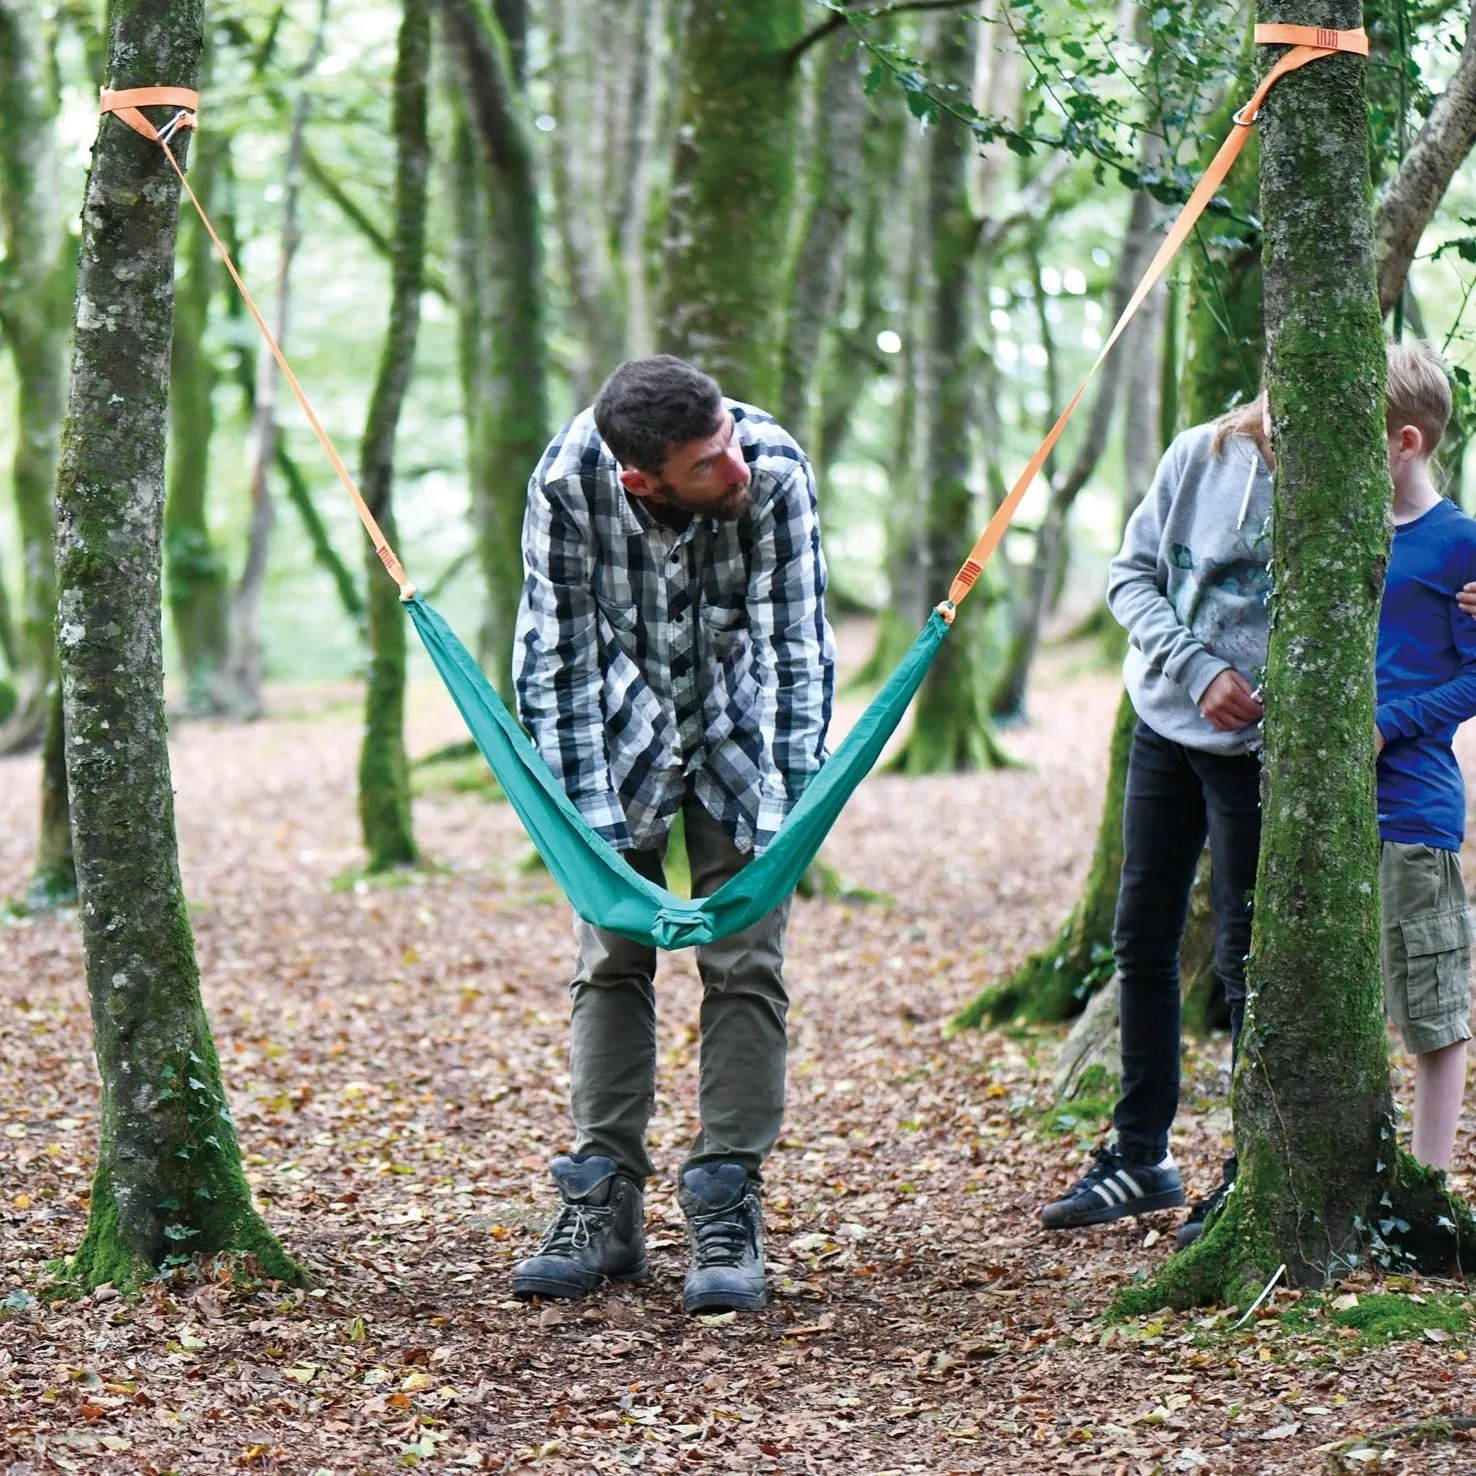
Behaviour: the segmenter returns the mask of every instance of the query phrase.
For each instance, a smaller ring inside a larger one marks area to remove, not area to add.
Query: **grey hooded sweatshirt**
[[[1200,750],[1228,755],[1245,753],[1261,746],[1260,724],[1235,732],[1218,731],[1200,712],[1197,703],[1217,674],[1232,666],[1253,686],[1259,686],[1267,648],[1271,497],[1271,473],[1249,436],[1231,435],[1218,457],[1212,449],[1213,426],[1202,424],[1178,435],[1162,458],[1150,491],[1128,521],[1121,551],[1110,565],[1107,598],[1112,614],[1129,634],[1123,677],[1138,716],[1164,738]]]

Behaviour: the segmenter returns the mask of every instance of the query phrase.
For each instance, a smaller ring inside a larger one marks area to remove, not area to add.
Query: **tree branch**
[[[899,0],[899,3],[868,10],[859,10],[844,14],[837,12],[795,42],[783,55],[783,64],[788,67],[795,65],[810,48],[851,23],[852,18],[863,20],[875,20],[906,12],[943,10],[961,8],[966,5],[977,3],[977,0]]]
[[[1377,208],[1375,224],[1375,252],[1380,310],[1387,314],[1398,300],[1421,236],[1434,214],[1454,174],[1476,140],[1476,0],[1473,0],[1467,36],[1457,67]]]

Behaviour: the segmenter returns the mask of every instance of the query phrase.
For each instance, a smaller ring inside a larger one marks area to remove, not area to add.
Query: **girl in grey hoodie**
[[[1260,679],[1266,651],[1270,545],[1271,458],[1263,395],[1236,412],[1178,435],[1165,453],[1147,496],[1133,514],[1109,574],[1108,605],[1129,636],[1123,675],[1138,717],[1130,756],[1124,804],[1124,858],[1113,939],[1120,995],[1122,1090],[1114,1111],[1116,1146],[1097,1150],[1089,1173],[1040,1214],[1048,1229],[1090,1225],[1185,1203],[1182,1182],[1167,1145],[1179,1094],[1180,1014],[1179,950],[1194,873],[1207,838],[1211,849],[1217,971],[1230,1008],[1233,1052],[1243,1019],[1252,898],[1260,836]],[[1234,1179],[1233,1158],[1218,1189],[1195,1208],[1177,1236],[1180,1246],[1193,1240]]]

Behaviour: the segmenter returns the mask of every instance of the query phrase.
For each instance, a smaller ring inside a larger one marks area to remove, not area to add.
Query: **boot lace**
[[[738,1266],[754,1246],[749,1198],[745,1198],[738,1206],[717,1212],[709,1216],[693,1217],[691,1221],[694,1237],[694,1253],[696,1265],[701,1268]]]
[[[543,1236],[538,1253],[562,1256],[569,1256],[589,1246],[594,1236],[613,1221],[613,1207],[566,1202]]]

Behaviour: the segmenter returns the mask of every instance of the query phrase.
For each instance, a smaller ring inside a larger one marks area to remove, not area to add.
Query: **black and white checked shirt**
[[[835,644],[822,607],[826,580],[812,470],[802,450],[770,416],[750,406],[726,400],[751,477],[749,508],[734,522],[696,516],[680,531],[660,523],[618,483],[619,467],[586,409],[554,437],[530,480],[522,537],[525,577],[517,618],[513,668],[520,717],[545,761],[592,827],[618,849],[660,850],[688,787],[743,851],[762,851],[823,759],[833,693]]]

